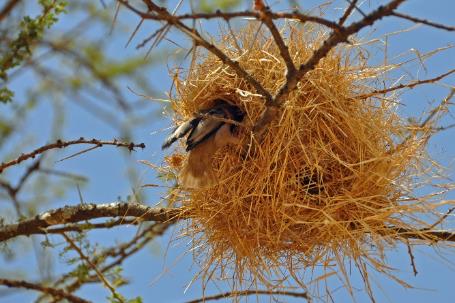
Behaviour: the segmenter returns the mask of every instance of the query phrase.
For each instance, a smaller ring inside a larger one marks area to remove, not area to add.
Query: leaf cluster
[[[34,44],[42,38],[44,32],[58,21],[58,16],[65,12],[65,8],[68,3],[64,0],[40,0],[39,3],[41,7],[41,14],[34,18],[29,16],[24,16],[18,25],[19,31],[16,38],[9,42],[7,47],[0,55],[0,78],[5,82],[8,78],[7,71],[18,66],[32,54]],[[5,103],[12,101],[14,94],[10,89],[5,86],[0,88],[0,102]]]

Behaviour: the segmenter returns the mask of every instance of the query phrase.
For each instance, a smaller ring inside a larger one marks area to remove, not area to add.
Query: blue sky
[[[132,193],[132,189],[138,185],[130,183],[127,170],[133,166],[138,172],[137,184],[157,182],[155,173],[136,161],[144,159],[160,165],[162,161],[161,142],[168,132],[170,118],[159,114],[162,104],[157,102],[147,107],[151,120],[134,131],[134,141],[146,143],[147,148],[130,154],[107,147],[56,164],[57,169],[89,177],[89,182],[81,187],[85,202],[103,203],[116,201],[119,196],[124,198]],[[187,250],[189,239],[169,242],[176,236],[177,231],[173,228],[124,264],[125,276],[132,282],[118,290],[128,298],[142,296],[145,302],[181,302],[201,296],[201,284],[196,282],[184,292],[198,269]],[[389,254],[390,265],[401,272],[400,276],[417,289],[406,289],[382,276],[372,277],[381,287],[374,288],[379,302],[453,302],[452,282],[455,277],[454,251],[446,250],[442,252],[445,260],[438,256],[434,248],[418,247],[414,253],[419,274],[414,278],[406,248],[399,246]],[[407,57],[412,58],[416,53],[408,52],[411,48],[423,53],[455,42],[453,34],[422,26],[412,31],[389,37],[389,58],[407,51]],[[92,116],[72,102],[65,106],[67,126],[62,134],[62,138],[94,137],[108,140],[119,136],[118,132]],[[430,103],[440,100],[447,95],[448,89],[441,84],[422,87],[402,94],[403,105],[399,111],[405,116],[415,116],[428,109]],[[427,1],[410,1],[401,7],[399,11],[439,22],[453,25],[453,13],[455,9],[455,2],[451,0]],[[50,121],[54,113],[50,102],[44,102],[34,111],[30,121],[23,129],[24,136],[35,137],[29,142],[28,149],[44,144],[51,133]],[[155,97],[163,97],[170,88],[171,79],[168,75],[168,67],[176,64],[171,51],[174,45],[164,42],[160,50],[163,54],[158,65],[148,71],[150,80],[155,90]],[[429,150],[435,159],[449,168],[451,177],[455,177],[452,162],[455,154],[454,129],[438,134],[430,143]],[[400,73],[411,72],[415,78],[429,78],[455,67],[455,50],[449,50],[426,61],[427,72],[416,63]],[[4,271],[22,269],[23,273],[37,272],[38,265],[32,253],[30,240],[11,244],[22,252],[15,260],[0,259],[0,266]],[[146,49],[134,50],[134,43],[128,48],[123,48],[131,33],[118,28],[115,37],[110,40],[109,56],[118,59],[135,52],[145,56]],[[90,232],[91,239],[108,245],[136,234],[136,227],[131,226],[102,231]],[[386,33],[408,28],[413,24],[406,21],[391,18],[378,23],[374,30],[368,29],[362,32],[377,38]],[[77,293],[94,302],[103,302],[110,293],[98,286],[88,286]],[[67,194],[56,201],[52,206],[78,204],[79,197],[74,183]],[[1,302],[25,302],[34,298],[34,293],[19,290],[16,294],[0,297]],[[146,204],[153,205],[161,200],[161,189],[151,189],[144,192]],[[139,33],[134,42],[138,43],[151,32],[157,25],[147,25]],[[136,96],[128,90],[128,78],[121,83],[122,92],[128,100],[137,100]],[[339,290],[333,293],[335,302],[351,301],[345,290]],[[65,272],[65,262],[54,253],[55,264],[54,273]],[[124,11],[118,17],[134,26],[137,22],[135,17]],[[206,22],[203,28],[216,36],[217,22]],[[76,21],[63,18],[56,28],[67,28]],[[73,149],[53,154],[58,159],[79,149]],[[172,32],[170,36],[185,45],[189,41]],[[357,293],[359,303],[368,300],[362,290]],[[455,79],[453,75],[440,83],[454,85]],[[304,1],[305,8],[313,7],[320,1]],[[353,274],[354,286],[362,287],[359,277]],[[20,92],[24,82],[16,81],[13,87]],[[207,295],[220,292],[212,286],[207,289]],[[21,174],[19,169],[11,172],[10,177],[15,178]],[[49,238],[56,243],[62,243],[62,238],[53,236]],[[274,9],[285,7],[283,3],[272,4]],[[24,75],[21,81],[34,79],[31,75]],[[282,302],[294,302],[298,301],[283,297]],[[339,13],[329,8],[327,16]],[[379,62],[382,58],[379,53],[372,60]],[[455,119],[449,116],[444,122],[449,123]],[[227,291],[224,285],[220,284],[220,291]],[[95,28],[92,33],[95,37],[98,33]],[[41,210],[47,209],[51,205],[45,205]],[[375,7],[379,1],[371,1]],[[447,196],[455,200],[455,194]],[[26,97],[18,93],[19,99]],[[259,302],[267,300],[262,297]]]

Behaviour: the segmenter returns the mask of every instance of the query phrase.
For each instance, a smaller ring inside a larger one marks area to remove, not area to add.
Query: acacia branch
[[[271,16],[271,12],[269,8],[264,6],[260,9],[261,14],[260,15],[261,19],[264,23],[269,29],[279,50],[281,56],[284,60],[287,69],[286,78],[292,78],[296,71],[296,68],[290,55],[289,50],[282,37],[281,34],[275,25]]]
[[[316,50],[308,61],[300,66],[298,70],[292,77],[288,78],[285,84],[280,89],[269,105],[268,103],[266,109],[254,127],[253,131],[256,137],[260,138],[265,131],[268,124],[275,119],[279,112],[279,107],[284,99],[297,87],[297,85],[308,72],[314,69],[321,59],[325,57],[334,47],[343,42],[347,42],[349,37],[364,28],[371,25],[386,16],[388,16],[401,4],[406,0],[393,0],[386,5],[381,6],[369,14],[359,21],[355,22],[341,30],[333,31],[320,47]]]
[[[147,7],[159,18],[155,20],[162,20],[175,27],[188,36],[193,40],[195,44],[203,47],[221,60],[225,64],[233,69],[241,78],[245,79],[248,83],[254,87],[257,92],[263,96],[266,100],[271,101],[272,99],[272,95],[251,75],[240,66],[239,62],[233,60],[213,44],[204,39],[201,35],[195,28],[191,28],[183,23],[175,16],[169,13],[166,8],[158,6],[151,1],[143,0]],[[122,4],[140,17],[144,18],[144,15],[148,15],[138,10],[124,0],[117,0]]]
[[[27,236],[37,234],[46,234],[49,229],[54,234],[57,226],[100,218],[124,218],[128,223],[131,218],[137,221],[151,221],[165,223],[172,223],[182,219],[186,219],[190,218],[190,214],[186,213],[180,208],[158,208],[136,203],[122,203],[92,204],[86,204],[71,206],[67,206],[48,211],[26,220],[20,221],[17,223],[0,226],[0,243],[18,236]],[[455,242],[455,232],[448,230],[441,230],[419,229],[415,230],[395,227],[391,226],[385,235],[402,238],[438,241],[446,241]],[[114,224],[123,225],[121,219],[110,223],[112,228]],[[63,225],[61,231],[66,231]],[[107,227],[102,224],[100,228]],[[98,225],[92,225],[95,229]]]
[[[354,1],[350,1],[350,3],[346,10],[345,11],[342,17],[339,19],[338,23],[341,27],[349,17],[354,9],[355,7],[356,9],[357,1],[359,0],[352,0]]]
[[[109,203],[107,204],[85,204],[73,206],[67,206],[45,212],[27,220],[19,221],[18,223],[0,226],[0,242],[2,242],[18,236],[27,236],[35,234],[45,234],[48,228],[64,224],[73,223],[100,218],[115,218],[119,217],[128,219],[128,216],[140,221],[173,222],[179,218],[182,214],[181,210],[175,208],[171,209],[165,208],[156,208],[136,203]]]
[[[95,264],[101,263],[108,257],[114,258],[114,260],[103,266],[100,265],[100,270],[102,273],[106,273],[117,266],[119,266],[128,258],[136,253],[143,248],[151,241],[165,232],[171,224],[169,223],[155,223],[135,236],[129,241],[111,248],[106,249],[92,258],[91,262]],[[75,274],[76,270],[62,276],[59,280],[55,282],[56,286],[60,285],[70,279],[78,278],[76,280],[65,287],[66,291],[73,292],[80,288],[83,284],[99,282],[98,276],[95,273],[86,277],[79,277]]]
[[[14,7],[18,4],[19,4],[20,0],[10,0],[5,4],[3,8],[0,12],[0,22],[8,16]]]
[[[43,229],[41,234],[60,234],[66,232],[75,232],[82,233],[82,232],[94,229],[110,229],[117,226],[126,225],[137,225],[142,222],[134,218],[132,219],[126,219],[122,217],[117,219],[107,220],[106,222],[94,223],[87,222],[83,223],[68,223],[63,226],[59,227],[49,228]]]
[[[18,194],[22,189],[27,180],[36,171],[40,170],[41,157],[40,159],[35,160],[33,164],[28,167],[20,178],[18,183],[16,186],[12,186],[9,182],[0,180],[0,186],[6,190],[9,195],[18,217],[22,217],[21,206],[18,199]]]
[[[91,257],[90,261],[98,267],[101,273],[106,274],[111,270],[117,266],[120,266],[128,258],[136,253],[147,245],[151,241],[157,237],[162,235],[171,225],[171,223],[155,223],[141,231],[128,241],[120,244],[118,243],[111,247],[107,248]],[[95,283],[99,282],[98,276],[95,274],[84,276],[78,275],[80,268],[76,268],[62,275],[57,281],[53,282],[53,287],[63,287],[68,292],[73,293],[85,284],[90,283]],[[36,300],[37,303],[42,302],[47,297],[43,295]],[[113,260],[103,265],[107,258],[112,258]]]
[[[406,241],[407,248],[409,257],[410,257],[410,262],[413,269],[414,276],[417,276],[418,273],[417,268],[415,262],[415,258],[410,244],[409,241]]]
[[[429,229],[412,230],[401,228],[390,227],[386,235],[395,236],[404,239],[412,239],[428,241],[439,242],[447,241],[450,242],[455,242],[455,232],[448,230],[427,230]]]
[[[50,295],[56,299],[65,299],[73,303],[89,303],[91,302],[81,298],[60,289],[48,287],[40,284],[32,283],[26,281],[20,280],[0,279],[0,285],[3,285],[7,287],[18,288],[22,288],[27,289],[34,290]]]
[[[429,21],[424,19],[418,18],[400,13],[396,12],[394,12],[390,15],[394,16],[411,21],[415,23],[419,23],[436,28],[445,30],[450,31],[455,31],[455,27],[453,26],[449,26],[444,24],[436,23],[432,21]]]
[[[406,88],[410,88],[411,89],[417,86],[424,84],[434,83],[441,80],[446,77],[454,73],[455,73],[455,69],[452,69],[452,70],[433,78],[422,80],[418,80],[411,82],[407,84],[401,84],[385,89],[372,91],[370,93],[357,96],[357,98],[362,98],[360,99],[371,97],[376,95],[383,94],[394,91],[399,90]]]
[[[109,289],[113,296],[113,298],[117,299],[119,302],[124,303],[124,301],[121,296],[119,296],[115,289],[93,262],[83,253],[81,248],[77,246],[75,242],[69,237],[64,233],[61,234],[68,243],[72,249],[76,251],[79,256],[81,260],[85,261],[95,272],[97,276],[102,282],[105,287]]]
[[[277,17],[275,14],[267,12],[268,8],[262,8],[258,13],[250,12],[238,12],[229,14],[225,13],[217,12],[213,14],[199,14],[185,15],[185,18],[181,16],[176,16],[169,13],[166,8],[159,6],[150,0],[143,0],[149,10],[146,14],[137,9],[124,0],[117,0],[122,4],[142,18],[163,21],[172,26],[177,28],[188,36],[193,39],[194,43],[203,47],[216,56],[225,64],[232,68],[236,73],[254,87],[256,91],[264,97],[267,108],[253,127],[253,132],[259,139],[265,131],[268,124],[275,119],[279,112],[279,108],[282,102],[308,72],[314,69],[321,59],[325,57],[332,49],[340,43],[348,41],[348,37],[366,27],[371,25],[386,16],[390,16],[398,6],[406,0],[392,0],[387,4],[378,8],[357,22],[345,27],[335,22],[336,26],[327,40],[316,50],[308,61],[300,66],[296,71],[290,58],[289,53],[272,20]],[[198,18],[222,18],[226,19],[248,15],[258,20],[262,20],[269,28],[275,41],[279,47],[280,52],[286,63],[288,71],[286,82],[279,90],[274,97],[255,79],[239,65],[239,63],[231,59],[214,45],[203,38],[196,29],[186,26],[181,20],[187,18],[194,20]],[[355,1],[353,1],[347,11],[356,9]],[[346,20],[348,13],[340,21],[341,24]]]
[[[210,13],[196,13],[177,15],[173,15],[174,19],[180,20],[219,19],[223,19],[227,21],[236,18],[253,18],[257,20],[261,20],[261,16],[259,12],[250,11],[230,12],[222,12],[218,10],[216,12]],[[269,15],[271,19],[277,20],[278,19],[288,19],[297,20],[303,23],[308,22],[316,23],[335,30],[343,29],[338,24],[330,20],[323,18],[304,14],[298,11],[290,12],[274,12],[270,11]],[[135,13],[142,17],[140,18],[158,21],[167,21],[166,17],[152,13],[142,12],[133,8]],[[131,10],[130,6],[126,5],[126,1],[122,0],[119,0],[122,4],[126,6]],[[148,5],[149,9],[153,10],[152,6]]]
[[[71,145],[84,144],[95,145],[95,148],[101,147],[104,145],[110,145],[120,147],[125,147],[132,152],[136,148],[146,148],[144,143],[137,144],[132,142],[131,143],[119,141],[115,139],[111,141],[106,141],[95,139],[87,140],[82,137],[76,140],[68,141],[57,140],[57,141],[53,143],[45,145],[36,149],[31,152],[22,154],[17,158],[10,161],[1,163],[0,166],[0,174],[7,168],[18,164],[27,159],[34,158],[38,155],[43,153],[51,149],[64,148]]]
[[[197,303],[228,298],[233,298],[242,296],[259,295],[271,295],[271,296],[275,295],[295,297],[300,298],[309,299],[308,294],[305,292],[278,291],[268,290],[244,290],[242,291],[237,291],[227,292],[211,296],[207,296],[203,298],[188,301],[185,303]]]
[[[336,31],[332,32],[328,39],[316,50],[308,61],[300,66],[295,76],[284,84],[275,97],[275,102],[277,106],[283,99],[287,97],[290,92],[296,88],[297,84],[310,70],[314,69],[321,59],[325,57],[332,49],[340,43],[348,41],[348,37],[358,32],[365,27],[369,26],[386,16],[390,15],[397,7],[406,0],[394,0],[385,6],[381,6],[361,20],[346,27],[341,31]]]

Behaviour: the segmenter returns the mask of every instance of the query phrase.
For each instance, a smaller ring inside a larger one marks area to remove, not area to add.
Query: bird
[[[245,115],[243,111],[237,106],[230,103],[222,99],[215,99],[211,108],[199,111],[190,119],[175,128],[169,137],[167,137],[162,146],[162,150],[170,147],[173,143],[187,135],[185,144],[188,157],[181,170],[178,179],[179,183],[182,187],[192,189],[213,187],[217,182],[216,177],[212,167],[212,159],[217,150],[229,144],[238,144],[240,140],[237,135],[238,123],[242,122]]]

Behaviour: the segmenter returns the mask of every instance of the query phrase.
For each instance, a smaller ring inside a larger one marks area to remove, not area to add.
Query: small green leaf
[[[128,300],[127,303],[142,303],[143,301],[141,297],[136,297],[136,298]]]
[[[6,103],[11,102],[14,95],[14,93],[12,91],[5,87],[1,88],[0,89],[0,103]]]

